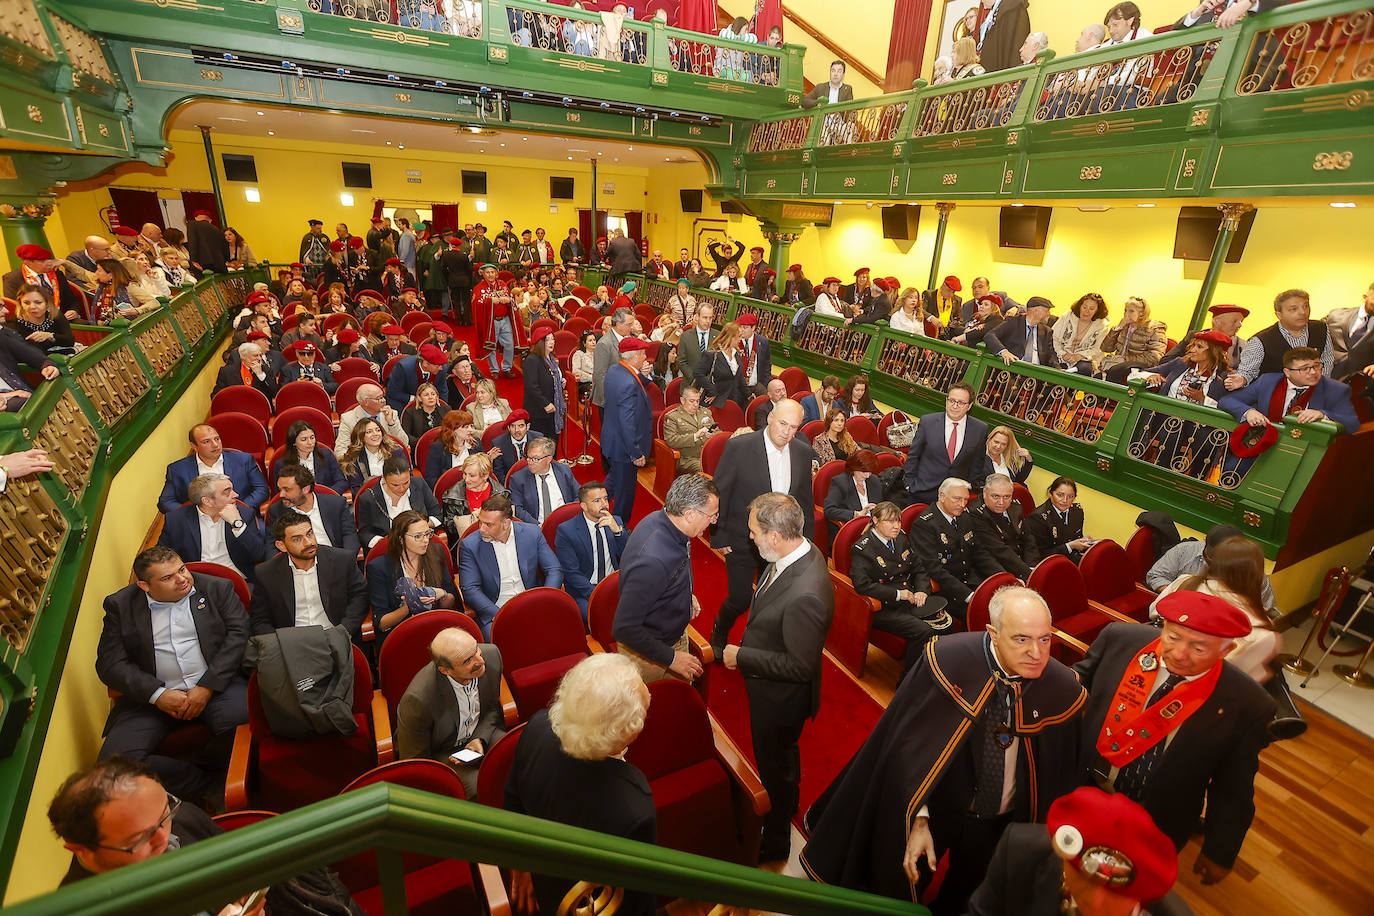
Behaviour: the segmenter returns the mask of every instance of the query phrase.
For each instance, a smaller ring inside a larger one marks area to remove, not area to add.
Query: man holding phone
[[[398,704],[395,743],[397,759],[428,758],[448,763],[455,769],[470,800],[476,797],[478,769],[485,751],[505,734],[504,717],[500,699],[501,661],[500,651],[492,644],[480,644],[463,628],[451,627],[439,632],[430,644],[431,662],[415,675]]]

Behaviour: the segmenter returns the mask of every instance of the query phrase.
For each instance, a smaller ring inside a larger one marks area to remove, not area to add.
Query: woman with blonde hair
[[[1132,369],[1148,369],[1158,365],[1167,350],[1167,328],[1163,322],[1151,320],[1149,304],[1142,297],[1129,297],[1124,301],[1122,320],[1106,334],[1101,346],[1104,355],[1099,363],[1099,372],[1109,380],[1123,384]]]
[[[1033,467],[1034,461],[1029,451],[1019,444],[1010,426],[1002,425],[994,428],[989,432],[986,441],[986,451],[989,473],[1001,474],[1009,478],[1015,483],[1025,484]]]
[[[477,515],[483,502],[492,496],[505,496],[509,493],[492,474],[493,461],[488,454],[479,452],[469,455],[462,465],[462,480],[442,494],[437,494],[443,505],[444,524],[449,532],[451,542],[456,544],[468,527],[477,521]]]
[[[366,416],[354,426],[351,432],[349,444],[339,461],[340,466],[351,489],[356,497],[368,479],[381,476],[384,462],[395,454],[406,458],[405,450],[393,441],[387,439],[385,431],[380,422]]]
[[[731,321],[724,325],[695,369],[694,379],[703,394],[707,407],[720,407],[732,399],[744,410],[748,399],[745,384],[744,365],[739,352],[742,331],[736,322]]]
[[[473,426],[479,434],[489,425],[506,419],[512,410],[508,400],[498,396],[495,384],[489,379],[478,379],[474,385],[474,400],[469,406],[473,419]]]
[[[925,336],[925,316],[921,299],[921,290],[914,287],[908,287],[901,294],[896,307],[889,319],[889,327],[893,330]]]
[[[955,80],[983,75],[986,71],[978,62],[977,46],[975,40],[971,37],[963,37],[954,43],[951,54],[953,67],[951,78]]]

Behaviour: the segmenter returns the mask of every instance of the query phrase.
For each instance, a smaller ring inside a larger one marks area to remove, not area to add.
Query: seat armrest
[[[378,764],[380,765],[391,762],[395,759],[395,753],[389,708],[386,700],[379,689],[374,689],[371,704],[371,711],[374,735],[376,744]]]
[[[520,722],[517,704],[514,699],[507,680],[503,674],[500,681],[500,698],[505,724],[508,730],[515,727]]]
[[[752,765],[715,718],[711,715],[710,719],[717,757],[730,773],[732,778],[750,799],[754,813],[761,817],[771,809],[771,802],[758,774]]]
[[[489,916],[511,916],[512,911],[510,906],[508,893],[499,866],[483,863],[476,863],[475,868],[487,905],[486,910]]]
[[[703,665],[708,665],[715,660],[714,651],[708,640],[704,637],[693,627],[689,625],[686,631],[686,635],[689,642],[689,649],[692,654],[696,655]]]
[[[1089,599],[1087,603],[1091,609],[1099,612],[1117,622],[1136,623],[1140,622],[1105,605]]]
[[[247,789],[246,785],[252,753],[252,735],[249,723],[243,723],[236,728],[226,780],[224,798],[226,812],[248,809]]]
[[[361,635],[364,642],[371,642],[375,640],[376,635],[372,611],[370,609],[361,624]]]
[[[1057,629],[1052,629],[1052,635],[1054,639],[1064,644],[1067,648],[1076,653],[1081,657],[1085,657],[1089,650],[1088,644],[1064,632]]]

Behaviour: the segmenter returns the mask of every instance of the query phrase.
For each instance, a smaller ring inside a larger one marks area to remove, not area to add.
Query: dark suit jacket
[[[318,377],[323,384],[324,390],[332,397],[339,385],[327,363],[317,362],[308,367],[303,366],[299,361],[292,360],[282,368],[279,378],[281,386],[311,376]]]
[[[261,504],[268,499],[268,487],[256,462],[250,454],[226,448],[222,451],[225,475],[229,476],[241,501],[255,512]],[[164,514],[172,512],[188,500],[189,483],[197,476],[196,454],[191,454],[168,465],[164,487],[158,499],[158,510]]]
[[[751,357],[757,364],[756,384],[765,386],[772,377],[771,350],[769,339],[756,332],[752,337],[753,346]]]
[[[795,281],[789,281],[784,284],[784,288],[780,297],[781,301],[786,304],[807,305],[814,303],[815,294],[812,282],[804,276]],[[795,304],[792,295],[795,291],[796,296]]]
[[[595,550],[585,516],[580,513],[558,525],[555,537],[555,553],[564,574],[564,589],[577,601],[585,616],[588,601],[593,588],[590,578],[595,568]],[[616,519],[621,528],[617,535],[606,528],[606,542],[612,570],[619,568],[619,561],[630,534],[622,520]]]
[[[997,354],[1006,349],[1019,359],[1024,358],[1028,333],[1028,326],[1024,315],[1017,315],[1004,321],[993,330],[989,331],[983,340],[990,353]],[[1037,362],[1042,365],[1058,366],[1053,341],[1053,333],[1048,324],[1042,321],[1037,327]]]
[[[103,626],[97,649],[96,671],[102,682],[122,694],[117,703],[146,704],[157,689],[164,686],[157,676],[148,595],[136,584],[130,584],[105,598]],[[249,622],[231,584],[227,580],[193,573],[194,593],[191,598],[192,613],[207,668],[197,685],[216,692],[223,691],[234,679],[242,662],[249,634]]]
[[[1349,386],[1324,376],[1317,382],[1308,406],[1323,411],[1329,419],[1342,425],[1348,434],[1358,431],[1360,424],[1351,399],[1351,390]],[[1225,396],[1218,404],[1238,419],[1243,419],[1246,411],[1253,408],[1267,414],[1269,402],[1279,382],[1285,376],[1281,373],[1263,374],[1254,382]]]
[[[386,497],[383,491],[384,483],[380,482],[357,496],[355,504],[358,522],[358,536],[363,548],[367,548],[375,537],[386,538],[392,526],[385,502]],[[442,520],[442,510],[437,499],[422,478],[411,475],[409,486],[409,499],[411,507],[427,517]]]
[[[313,464],[316,487],[326,487],[340,496],[349,489],[349,485],[333,452],[327,448],[317,447]],[[284,462],[284,455],[274,459],[271,469],[271,481],[275,484]],[[268,529],[270,533],[272,508],[269,507],[269,518]],[[330,538],[334,537],[332,528],[330,528]],[[330,494],[319,494],[325,496]]]
[[[531,416],[531,428],[553,439],[557,436],[555,414],[546,411],[546,406],[556,406],[555,396],[556,389],[565,386],[565,380],[560,371],[556,376],[550,371],[547,360],[536,356],[527,356],[521,364],[524,382],[524,397],[522,406]]]
[[[981,42],[979,49],[980,62],[988,73],[1020,66],[1019,50],[1029,34],[1031,27],[1026,0],[1002,0],[997,9],[996,17]]]
[[[386,382],[386,400],[399,414],[410,400],[415,396],[420,383],[418,373],[418,356],[406,356],[397,362]],[[440,400],[447,401],[448,393],[447,373],[441,368],[429,377],[428,381],[436,386]]]
[[[697,364],[694,373],[694,379],[703,392],[702,402],[705,407],[722,406],[728,401],[733,400],[743,408],[747,405],[749,396],[744,383],[743,361],[736,355],[736,368],[732,372],[729,363],[717,350],[706,352]]]
[[[1266,691],[1238,669],[1226,662],[1211,695],[1176,731],[1149,778],[1141,802],[1158,826],[1181,850],[1195,828],[1206,803],[1206,817],[1202,853],[1222,868],[1232,868],[1254,814],[1253,787],[1260,752],[1269,742],[1267,727],[1276,706]],[[1087,656],[1074,667],[1089,694],[1082,721],[1081,747],[1093,749],[1124,671],[1141,648],[1160,636],[1160,630],[1145,624],[1111,623],[1094,639]],[[1096,755],[1089,753],[1084,756],[1090,766]]]
[[[523,451],[536,436],[528,432],[521,447],[522,451],[521,457],[517,457],[516,447],[510,432],[504,432],[493,439],[492,445],[500,449],[500,455],[494,460],[492,473],[504,487],[507,475],[523,455]]]
[[[828,105],[830,85],[827,81],[814,86],[812,90],[803,96],[800,103],[802,108],[813,108],[819,105]],[[853,87],[847,83],[842,83],[837,94],[837,102],[841,103],[853,100]]]
[[[966,480],[976,489],[981,487],[986,474],[986,441],[988,430],[986,424],[967,414],[962,447],[951,465],[948,456],[948,445],[944,430],[945,413],[933,413],[921,417],[904,466],[903,480],[914,501],[930,502],[941,483],[947,478],[954,477]]]
[[[1051,501],[1047,500],[1024,520],[1024,533],[1031,543],[1038,559],[1057,554],[1077,560],[1074,554],[1067,546],[1068,542],[1084,537],[1084,511],[1077,503],[1073,504],[1068,512],[1069,520],[1066,526]]]
[[[995,560],[976,539],[972,521],[966,511],[948,523],[938,506],[931,506],[915,518],[908,534],[919,556],[936,559],[931,568],[931,578],[939,587],[941,595],[951,603],[951,612],[963,619],[963,607],[974,590],[983,579],[999,571]]]
[[[242,385],[241,364],[239,359],[222,366],[218,372],[212,394],[216,394],[227,388]],[[263,368],[264,378],[258,379],[255,374],[250,376],[252,382],[251,386],[264,394],[270,402],[276,396],[279,386],[274,377],[271,367],[264,363]]]
[[[332,624],[346,628],[355,644],[361,642],[361,625],[368,609],[368,595],[366,585],[356,560],[356,552],[320,545],[316,559],[318,584],[325,613]],[[253,635],[271,634],[275,629],[295,626],[296,604],[291,558],[286,553],[279,553],[258,565],[256,576],[257,586],[254,590],[250,607],[250,624]]]
[[[641,384],[623,364],[615,363],[606,373],[604,385],[604,411],[601,430],[601,451],[608,461],[630,462],[649,455],[652,449],[652,410],[647,394]]]
[[[808,553],[787,567],[752,604],[737,656],[739,672],[745,677],[752,715],[790,715],[800,711],[802,717],[814,716],[819,707],[822,650],[834,613],[834,594],[825,557],[814,544],[808,544]],[[759,582],[772,574],[773,564],[768,564]],[[795,707],[799,695],[808,701],[804,707]]]
[[[431,662],[417,672],[397,705],[395,741],[397,759],[428,758],[447,763],[450,754],[457,750],[460,736],[461,716],[452,681]],[[478,644],[487,668],[478,681],[480,713],[471,738],[481,741],[484,751],[506,734],[500,694],[502,661],[499,649],[492,644]]]
[[[84,316],[80,301],[69,284],[71,282],[61,265],[55,268],[58,278],[56,294],[59,312],[64,313],[71,311]],[[3,275],[3,295],[8,298],[17,299],[17,292],[24,283],[22,270],[17,268]]]
[[[843,472],[833,476],[824,504],[824,514],[829,524],[830,533],[832,538],[839,528],[854,517],[854,513],[862,508],[854,479],[851,474]],[[879,495],[880,484],[876,475],[871,477],[865,482],[870,505],[884,500],[874,497]]]
[[[1031,569],[1040,559],[1035,542],[1024,529],[1022,505],[1014,498],[1010,503],[1006,516],[992,512],[985,502],[981,502],[967,513],[973,521],[976,542],[987,551],[1001,568],[1023,580],[1029,576]]]
[[[728,546],[735,550],[749,550],[751,545],[748,529],[749,504],[755,497],[772,489],[763,437],[768,433],[764,429],[728,440],[714,478],[719,490],[720,519],[710,545],[717,548]],[[804,516],[804,537],[811,539],[814,533],[814,504],[811,469],[815,454],[808,443],[794,438],[788,447],[791,460],[789,493],[798,501]]]
[[[540,493],[537,481],[527,466],[511,476],[509,491],[515,509],[516,517],[522,521],[539,525]],[[579,485],[571,469],[555,460],[551,466],[551,471],[564,503],[577,503]]]
[[[641,272],[642,260],[639,247],[635,242],[627,237],[617,237],[610,240],[607,249],[607,257],[610,273],[616,275]]]
[[[411,343],[407,341],[401,343],[398,352],[394,353],[389,352],[385,341],[374,346],[371,351],[371,359],[379,367],[384,367],[390,358],[396,356],[415,355],[419,350]]]
[[[25,340],[18,334],[8,328],[0,328],[0,362],[6,365],[17,374],[19,364],[23,363],[34,369],[56,364],[42,350]],[[11,409],[16,411],[26,402],[15,400]]]
[[[695,370],[703,358],[704,351],[700,346],[698,329],[693,325],[682,333],[678,343],[678,357],[680,370],[684,378],[691,379],[695,377]],[[707,347],[711,347],[716,337],[717,333],[713,327],[707,334]]]
[[[489,638],[492,621],[498,612],[495,602],[500,592],[500,572],[494,549],[491,544],[483,540],[480,532],[474,532],[461,540],[459,547],[459,578],[464,602],[475,614],[485,636]],[[539,527],[516,520],[512,522],[512,535],[516,540],[517,557],[522,579],[527,588],[541,587],[560,588],[563,580],[562,569],[552,549],[545,540]]]
[[[256,512],[240,511],[245,527],[236,537],[227,521],[221,523],[228,553],[234,565],[249,583],[254,583],[254,568],[267,557],[269,543],[264,532],[261,519]],[[166,514],[157,545],[172,548],[186,562],[202,560],[202,539],[198,507],[187,505]]]
[[[194,265],[199,263],[201,270],[212,270],[219,273],[226,273],[226,263],[228,256],[228,246],[222,229],[211,222],[194,219],[188,222],[186,229],[186,244]]]

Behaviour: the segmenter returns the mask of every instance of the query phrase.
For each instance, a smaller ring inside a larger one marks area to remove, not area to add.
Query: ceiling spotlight
[[[388,140],[384,142],[386,142],[386,145],[392,145],[392,141]]]
[[[506,144],[505,143],[501,143],[499,144],[501,148],[505,148]]]
[[[572,161],[573,157],[572,156],[568,156],[567,159],[568,161]]]
[[[259,116],[263,116],[265,115],[264,111],[259,110],[255,113]]]
[[[267,132],[268,136],[275,136],[275,131],[269,130]]]
[[[1155,208],[1157,204],[1151,203],[1140,203],[1136,205],[1139,208]]]
[[[398,149],[404,149],[406,145],[402,144],[398,144]]]
[[[633,151],[633,146],[628,146],[627,149],[629,151]]]
[[[1356,202],[1332,202],[1328,205],[1333,208],[1356,208]]]

